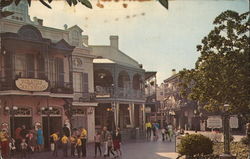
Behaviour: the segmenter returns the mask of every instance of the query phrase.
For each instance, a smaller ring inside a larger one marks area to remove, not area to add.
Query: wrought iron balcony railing
[[[143,99],[145,98],[145,94],[144,91],[140,90],[137,90],[130,88],[109,87],[105,87],[97,86],[95,90],[96,98],[115,98],[132,99]]]

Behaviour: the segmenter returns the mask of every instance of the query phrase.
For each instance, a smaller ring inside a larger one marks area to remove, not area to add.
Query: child
[[[15,145],[15,140],[12,138],[10,138],[9,147],[10,151],[10,155],[13,156],[14,156],[16,148]]]
[[[71,157],[74,157],[75,156],[76,142],[77,138],[75,136],[71,136],[70,138],[71,148]]]
[[[98,131],[94,137],[95,145],[95,158],[97,154],[97,149],[99,149],[100,157],[101,155],[102,154],[100,144],[101,146],[101,135],[99,131]]]
[[[51,148],[52,152],[53,150],[53,156],[57,156],[58,141],[59,139],[58,134],[60,133],[57,132],[55,133],[54,133],[50,136]]]
[[[114,153],[112,150],[113,146],[113,142],[111,136],[109,136],[108,139],[107,144],[108,142],[108,152],[107,156],[109,157],[110,152],[116,159],[116,157]]]
[[[77,137],[76,146],[78,157],[79,159],[81,155],[81,148],[82,144],[81,139],[79,134]]]
[[[162,141],[165,141],[165,135],[166,129],[163,127],[161,131],[162,137]]]
[[[67,144],[68,146],[68,141],[69,141],[67,136],[66,135],[62,135],[64,136],[61,138],[62,146],[62,148],[64,156],[65,157],[67,157],[68,152],[67,154],[68,149]]]
[[[26,158],[26,154],[28,145],[27,144],[25,140],[26,139],[22,139],[20,146],[21,147],[22,157],[25,158]]]

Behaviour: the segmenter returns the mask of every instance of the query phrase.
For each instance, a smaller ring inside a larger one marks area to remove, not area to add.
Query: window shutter
[[[40,55],[40,57],[39,55],[37,59],[38,65],[38,78],[44,79],[45,77],[45,61],[44,57]]]
[[[30,54],[27,54],[26,57],[27,66],[26,70],[27,68],[27,74],[28,72],[27,77],[30,78],[34,78],[34,55]]]
[[[88,87],[88,73],[83,73],[83,90],[84,94],[85,92],[89,92]]]
[[[58,81],[59,87],[64,87],[64,66],[63,59],[59,58],[57,58],[57,63],[58,77]]]
[[[12,70],[13,72],[12,67],[12,55],[9,53],[5,55],[4,58],[5,72],[6,80],[12,79]]]

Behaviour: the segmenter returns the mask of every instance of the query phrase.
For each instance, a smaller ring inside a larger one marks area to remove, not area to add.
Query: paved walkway
[[[134,141],[136,140],[125,143],[123,143],[121,147],[122,147],[122,155],[117,159],[177,159],[175,158],[179,155],[173,151],[175,151],[175,144],[173,140],[172,142],[166,141],[165,142],[159,141],[148,141],[142,140],[138,141]],[[42,153],[37,153],[30,155],[28,155],[27,159],[51,159],[56,158],[52,156],[51,152],[44,152]],[[84,159],[104,159],[104,157],[98,157],[94,158],[94,144],[88,144],[87,147],[87,157]],[[62,150],[59,150],[57,159],[64,159]],[[17,156],[16,157],[11,159],[17,159],[22,158]],[[71,159],[71,156],[66,158]]]

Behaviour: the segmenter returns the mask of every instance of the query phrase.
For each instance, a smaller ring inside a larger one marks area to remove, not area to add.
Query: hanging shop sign
[[[230,128],[238,128],[238,118],[235,114],[235,116],[231,116],[229,121],[230,123]]]
[[[24,78],[20,78],[15,81],[17,88],[21,89],[19,90],[30,91],[34,92],[39,91],[45,91],[48,87],[48,82],[44,80],[38,79],[32,79]]]

